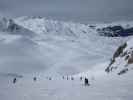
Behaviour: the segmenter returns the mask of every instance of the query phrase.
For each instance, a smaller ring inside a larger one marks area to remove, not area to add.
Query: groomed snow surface
[[[12,83],[14,77],[9,77],[11,76],[5,77],[0,77],[1,82],[0,85],[0,98],[3,100],[132,100],[133,96],[133,89],[132,85],[133,83],[133,79],[132,77],[133,73],[131,72],[122,76],[115,75],[111,74],[108,75],[103,72],[103,66],[105,67],[106,64],[102,64],[94,67],[100,67],[102,68],[99,70],[97,70],[94,68],[94,71],[96,71],[96,75],[95,72],[94,72],[91,78],[89,78],[90,83],[91,85],[90,86],[86,86],[84,85],[84,81],[80,79],[79,75],[75,76],[73,76],[75,80],[71,80],[70,77],[72,76],[68,76],[69,78],[67,81],[67,75],[66,77],[65,75],[63,80],[62,76],[58,77],[51,76],[47,76],[47,77],[40,74],[23,76],[22,78],[17,78],[17,81],[14,85],[13,82]],[[86,72],[87,73],[82,73],[82,76],[85,76],[83,75],[90,77],[90,74]],[[37,80],[35,81],[33,81],[33,76],[37,76]],[[47,79],[50,77],[51,77],[51,80]]]
[[[43,18],[31,18],[25,17],[23,18],[15,19],[15,21],[20,27],[20,32],[1,31],[0,34],[0,81],[0,100],[131,100],[133,97],[133,92],[132,83],[133,85],[132,71],[124,75],[120,76],[112,73],[108,74],[104,71],[109,64],[109,60],[112,56],[117,47],[132,37],[127,37],[123,38],[119,37],[103,37],[99,36],[95,29],[88,27],[88,25],[81,24],[69,22],[61,22],[50,20]],[[84,86],[84,79],[86,76],[89,80],[91,86]],[[13,82],[13,78],[17,78],[15,85]],[[35,76],[37,79],[35,82],[33,79]],[[70,80],[72,76],[75,80]],[[83,80],[80,80],[80,77],[83,77]]]

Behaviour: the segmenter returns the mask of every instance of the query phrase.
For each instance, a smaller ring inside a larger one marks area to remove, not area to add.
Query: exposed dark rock
[[[99,35],[111,37],[115,37],[124,36],[122,37],[133,35],[133,28],[126,28],[126,29],[121,26],[107,26],[109,27],[105,27],[101,29],[97,29],[97,31],[101,34]]]
[[[133,64],[133,56],[128,59],[128,64]]]
[[[115,61],[115,59],[119,56],[121,55],[119,54],[123,54],[123,50],[127,47],[127,43],[125,43],[119,47],[114,54],[112,59],[111,60],[109,66],[104,70],[107,72],[113,71],[112,70],[111,66]]]
[[[91,25],[89,25],[90,28],[95,29],[96,27],[97,26]]]
[[[117,74],[120,75],[124,74],[129,70],[127,68],[122,70]]]
[[[109,66],[104,70],[109,73],[110,72],[114,69],[117,69],[117,67],[113,67],[111,66],[115,63],[115,59],[121,55],[123,56],[123,54],[126,55],[126,53],[123,53],[123,50],[127,47],[127,43],[125,43],[119,47],[114,54],[112,59],[111,60]]]
[[[130,56],[128,54],[125,58],[125,60],[128,60]]]
[[[21,28],[16,24],[15,23],[12,19],[9,19],[9,22],[7,30],[11,32],[17,31]]]
[[[124,49],[127,47],[127,43],[125,43],[119,47],[116,51],[113,56],[113,60],[114,59],[119,56],[121,55],[119,54],[122,54]]]

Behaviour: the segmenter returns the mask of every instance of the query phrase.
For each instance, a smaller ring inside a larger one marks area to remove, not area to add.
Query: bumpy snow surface
[[[124,37],[126,38],[118,37],[105,37],[101,36],[97,33],[96,29],[83,24],[70,22],[65,22],[49,20],[44,18],[28,17],[21,17],[23,18],[13,19],[16,20],[9,24],[9,20],[5,21],[0,24],[4,29],[0,29],[0,77],[0,99],[3,100],[66,100],[126,100],[130,100],[133,96],[133,90],[132,85],[133,83],[132,74],[130,71],[128,74],[121,76],[116,75],[112,73],[110,74],[106,74],[105,70],[109,63],[109,59],[113,56],[112,55],[119,45],[126,42],[130,37]],[[90,86],[84,86],[84,77],[87,77],[89,80]],[[103,27],[100,24],[96,27]],[[79,79],[82,75],[83,80]],[[15,77],[16,81],[13,83]],[[2,25],[7,25],[6,27]]]

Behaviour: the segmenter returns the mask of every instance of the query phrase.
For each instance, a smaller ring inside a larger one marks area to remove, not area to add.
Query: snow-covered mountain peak
[[[16,24],[13,19],[4,17],[0,17],[0,31],[5,32],[19,32],[19,31],[22,27]]]
[[[1,36],[6,35],[21,35],[19,36],[25,35],[25,37],[30,37],[36,34],[33,33],[35,32],[30,31],[30,30],[23,27],[24,26],[19,25],[12,19],[4,17],[0,17],[0,34]]]
[[[78,23],[68,22],[53,20],[48,19],[40,17],[21,17],[17,19],[15,19],[15,22],[19,24],[20,25],[24,26],[24,27],[29,29],[39,34],[46,34],[44,35],[48,34],[64,36],[68,36],[72,37],[70,36],[77,37],[85,37],[91,33],[92,29],[88,27],[88,25]],[[94,35],[94,31],[93,29],[93,33]]]
[[[98,35],[110,37],[119,37],[132,36],[133,34],[133,22],[131,21],[125,21],[117,22],[97,24],[85,24],[70,22],[61,21],[48,19],[44,17],[29,17],[25,16],[23,17],[22,17],[15,19],[15,22],[20,25],[33,31],[36,33],[45,35],[48,34],[62,36],[67,36],[71,37],[72,36],[78,38],[91,36],[89,35]]]

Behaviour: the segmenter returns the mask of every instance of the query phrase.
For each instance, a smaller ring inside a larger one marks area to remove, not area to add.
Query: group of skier
[[[90,86],[90,82],[89,82],[88,78],[84,77],[86,78],[80,77],[81,82],[83,79],[84,81],[84,85],[86,86]],[[67,80],[71,79],[69,80],[74,80],[74,77],[67,77],[63,76],[62,79],[65,80],[65,79]],[[13,83],[14,85],[17,81],[17,78],[13,78]],[[33,77],[33,80],[34,82],[37,81],[37,77]],[[52,78],[50,77],[48,77],[48,80],[52,80]]]

